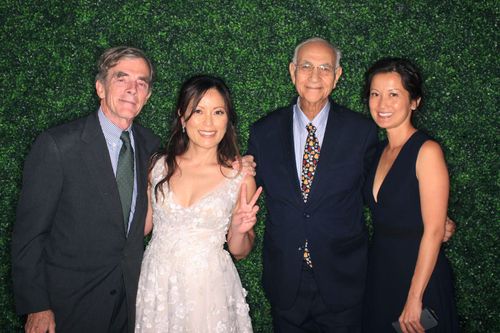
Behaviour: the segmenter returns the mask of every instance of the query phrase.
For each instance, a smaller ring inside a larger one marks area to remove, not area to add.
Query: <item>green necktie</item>
[[[116,179],[121,202],[124,221],[125,232],[128,233],[128,225],[131,206],[134,181],[134,153],[131,144],[129,131],[123,131],[120,137],[123,143],[120,151],[116,173]]]

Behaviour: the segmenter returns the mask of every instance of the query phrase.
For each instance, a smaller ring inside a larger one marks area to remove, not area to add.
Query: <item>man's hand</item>
[[[452,220],[447,216],[445,226],[445,233],[443,238],[443,242],[447,242],[454,234],[456,230],[456,225],[454,221]]]
[[[254,161],[254,157],[251,155],[246,155],[242,157],[241,162],[241,166],[243,173],[247,174],[248,175],[255,176],[256,174],[255,170],[256,166],[256,164]],[[236,170],[240,169],[240,164],[238,160],[236,158],[232,164],[232,168]]]
[[[25,327],[25,333],[55,333],[55,318],[54,313],[50,310],[46,310],[40,312],[32,313],[28,315]]]

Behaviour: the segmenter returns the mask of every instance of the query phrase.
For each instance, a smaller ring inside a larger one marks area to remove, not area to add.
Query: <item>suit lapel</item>
[[[281,123],[281,135],[283,147],[284,148],[282,154],[283,154],[284,170],[286,170],[287,176],[285,176],[289,179],[288,184],[291,184],[295,199],[302,203],[303,203],[302,195],[299,180],[297,176],[297,170],[296,163],[294,146],[293,127],[293,105],[284,115],[283,120]]]
[[[110,215],[110,220],[120,225],[123,231],[123,219],[120,199],[116,182],[109,155],[109,151],[96,114],[96,112],[88,117],[82,135],[82,158],[88,169],[92,178],[88,181],[93,181],[99,190],[99,194],[101,195]]]
[[[336,111],[336,104],[330,100],[331,104],[326,127],[320,153],[320,157],[316,169],[314,178],[307,203],[309,205],[318,200],[325,191],[329,189],[323,189],[323,178],[328,177],[325,173],[327,168],[329,159],[333,156],[340,133],[340,122],[338,121],[338,114]]]

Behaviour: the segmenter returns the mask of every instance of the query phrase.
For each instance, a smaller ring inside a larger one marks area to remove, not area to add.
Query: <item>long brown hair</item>
[[[181,119],[189,120],[200,101],[208,90],[215,89],[221,94],[225,103],[226,110],[228,117],[228,122],[225,134],[217,148],[217,158],[219,165],[229,167],[234,158],[239,158],[239,151],[237,141],[236,128],[237,116],[234,110],[230,95],[230,91],[222,79],[216,77],[205,75],[198,75],[190,78],[184,82],[181,88],[178,99],[169,139],[166,148],[153,156],[150,167],[150,173],[156,162],[165,155],[165,166],[167,170],[166,176],[157,183],[155,187],[155,197],[158,198],[158,190],[163,194],[163,184],[168,183],[172,176],[179,167],[176,161],[176,157],[185,153],[189,145],[189,138],[183,130]]]

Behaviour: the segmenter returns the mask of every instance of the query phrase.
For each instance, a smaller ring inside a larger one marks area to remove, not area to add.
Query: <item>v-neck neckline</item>
[[[234,175],[234,171],[233,173],[230,177],[226,177],[218,183],[211,189],[205,193],[192,203],[190,205],[186,206],[183,205],[179,203],[177,199],[177,195],[170,188],[169,190],[172,202],[183,209],[191,209],[198,205],[199,204],[212,194],[216,192],[221,188],[227,183],[234,179],[235,179],[240,175]]]
[[[378,206],[379,202],[380,193],[385,184],[387,179],[390,175],[395,166],[399,159],[399,158],[409,143],[414,137],[418,131],[417,129],[415,132],[410,135],[410,136],[403,145],[400,150],[383,179],[376,194],[374,192],[374,188],[375,178],[380,165],[380,162],[383,151],[388,145],[388,139],[386,144],[383,148],[381,153],[379,154],[374,175],[373,174],[373,179],[371,189],[371,195],[374,202]]]

